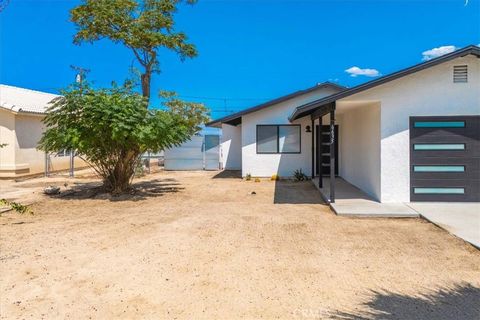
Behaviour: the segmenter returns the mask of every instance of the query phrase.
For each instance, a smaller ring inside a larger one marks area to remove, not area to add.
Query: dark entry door
[[[316,127],[317,154],[316,169],[316,174],[319,175],[321,171],[322,176],[330,176],[330,126],[326,125],[322,126],[320,131],[318,124]],[[338,176],[338,136],[338,125],[335,125],[334,131],[335,137],[335,175]]]
[[[411,201],[446,201],[453,202],[480,201],[480,116],[455,116],[439,117],[410,117],[410,180],[411,188],[410,195]]]

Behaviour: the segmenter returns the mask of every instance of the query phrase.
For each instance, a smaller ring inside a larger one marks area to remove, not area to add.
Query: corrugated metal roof
[[[59,97],[59,95],[38,91],[22,88],[0,84],[0,107],[19,113],[26,113],[45,114],[50,102],[57,97]]]

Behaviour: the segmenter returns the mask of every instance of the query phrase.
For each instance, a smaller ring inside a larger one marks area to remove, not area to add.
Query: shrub
[[[163,109],[147,109],[147,100],[139,94],[134,92],[132,86],[128,84],[122,87],[115,86],[107,89],[95,89],[86,84],[77,84],[61,92],[63,96],[55,99],[46,116],[43,120],[47,128],[42,137],[39,144],[39,149],[48,152],[65,149],[73,150],[91,165],[103,180],[104,190],[116,194],[128,191],[142,154],[148,151],[157,152],[180,144],[186,141],[200,129],[199,125],[207,120],[206,109],[203,105],[179,100],[173,93],[163,93]]]
[[[246,182],[247,181],[250,181],[252,177],[250,173],[247,173],[245,177]]]
[[[26,213],[33,214],[33,211],[27,206],[16,202],[5,200],[7,199],[0,199],[0,205],[4,205],[9,207],[13,210],[17,212],[17,213],[24,214]]]
[[[255,178],[254,182],[255,181],[256,182],[260,182],[260,179],[259,178]]]
[[[271,176],[271,181],[276,181],[280,180],[280,176],[277,174],[275,174]]]
[[[308,179],[307,175],[303,173],[302,169],[298,169],[294,171],[294,177],[295,181],[304,181],[308,180]]]

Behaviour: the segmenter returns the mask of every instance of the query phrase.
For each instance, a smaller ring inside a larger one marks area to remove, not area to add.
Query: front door
[[[316,147],[317,153],[316,170],[316,174],[319,175],[321,171],[322,176],[330,177],[330,125],[325,125],[321,126],[321,130],[319,130],[319,126],[317,124],[316,129],[316,140],[317,142]],[[335,139],[335,175],[338,176],[338,142],[339,138],[338,133],[338,125],[335,125],[334,129]]]

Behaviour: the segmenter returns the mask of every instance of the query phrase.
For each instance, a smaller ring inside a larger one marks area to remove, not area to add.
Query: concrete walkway
[[[412,208],[429,221],[470,243],[480,249],[480,203],[428,203],[414,202],[407,205]]]
[[[335,178],[335,203],[330,203],[330,206],[337,215],[363,217],[419,217],[419,214],[414,210],[403,203],[381,203],[375,200],[358,188],[339,177]],[[328,201],[330,194],[330,183],[329,178],[323,178],[323,188],[318,188],[318,176],[314,181],[315,186],[319,189],[325,201]]]
[[[330,203],[330,207],[337,215],[361,217],[417,217],[421,216],[458,237],[470,243],[480,249],[480,203],[452,203],[436,202],[394,203],[381,203],[373,199],[361,190],[339,177],[335,178],[335,203]],[[323,188],[318,188],[318,178],[316,178],[313,183],[319,190],[324,200],[328,202],[330,195],[330,182],[328,178],[323,178]]]

